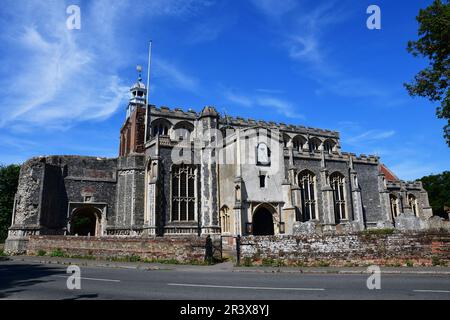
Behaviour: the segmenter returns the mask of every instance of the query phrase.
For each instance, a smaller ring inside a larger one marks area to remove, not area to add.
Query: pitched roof
[[[380,172],[384,174],[386,179],[389,181],[399,181],[400,179],[390,170],[383,164],[381,164],[380,167]]]

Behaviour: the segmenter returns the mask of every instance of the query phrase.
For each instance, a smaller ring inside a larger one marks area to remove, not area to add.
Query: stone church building
[[[426,222],[432,215],[427,193],[420,182],[402,182],[381,163],[378,157],[342,152],[339,133],[334,131],[220,115],[214,107],[206,107],[199,113],[192,110],[146,107],[146,88],[140,78],[132,87],[125,120],[120,132],[119,158],[110,159],[74,156],[51,156],[34,158],[23,164],[6,249],[10,251],[19,251],[29,235],[130,236],[226,235],[290,235],[329,232],[354,232],[369,228],[406,227],[413,229],[426,228]]]

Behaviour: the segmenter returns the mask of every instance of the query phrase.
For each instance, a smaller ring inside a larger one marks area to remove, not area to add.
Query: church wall
[[[160,203],[157,204],[158,208],[157,211],[157,221],[159,221],[159,225],[162,230],[171,220],[170,206],[171,198],[170,190],[171,192],[171,170],[172,166],[171,149],[165,148],[161,148],[160,151],[161,160],[160,173],[160,179],[159,184],[161,192],[160,195]]]
[[[378,188],[378,166],[373,164],[369,164],[355,163],[354,167],[357,173],[358,178],[358,182],[361,189],[362,202],[365,219],[368,225],[375,224],[379,221],[383,221],[385,218],[381,208],[381,203],[380,194]]]
[[[338,172],[345,177],[345,199],[347,219],[350,220],[354,220],[354,211],[352,205],[352,198],[353,196],[351,190],[349,172],[349,164],[345,161],[326,160],[326,167],[330,176],[334,173]]]
[[[231,211],[235,204],[235,183],[234,183],[236,172],[236,165],[232,164],[225,165],[219,165],[219,199],[220,203],[219,204],[219,208],[222,208],[225,204]]]
[[[116,207],[117,215],[108,224],[110,234],[129,234],[133,232],[141,232],[144,221],[144,189],[145,171],[144,167],[145,155],[131,155],[131,156],[119,158],[118,163],[117,196],[116,194],[117,200]]]
[[[316,203],[316,207],[318,212],[319,220],[323,222],[324,211],[322,205],[322,195],[321,190],[323,186],[323,181],[321,180],[320,167],[320,158],[303,159],[305,158],[298,158],[294,160],[294,166],[296,170],[297,174],[304,170],[309,170],[315,175],[316,179],[316,192],[317,196]],[[297,205],[300,206],[299,202]],[[298,183],[298,181],[295,182]]]

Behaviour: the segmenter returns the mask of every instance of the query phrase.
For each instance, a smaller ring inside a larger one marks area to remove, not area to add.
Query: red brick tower
[[[146,114],[146,110],[145,106],[146,102],[146,96],[147,90],[145,86],[142,82],[141,71],[142,73],[142,68],[138,65],[137,70],[139,74],[137,82],[131,87],[130,91],[132,95],[127,108],[126,119],[120,131],[120,141],[119,156],[122,157],[132,154],[140,154],[144,153],[145,120]]]

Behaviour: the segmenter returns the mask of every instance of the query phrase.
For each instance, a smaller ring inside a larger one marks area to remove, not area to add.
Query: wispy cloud
[[[284,92],[283,90],[275,89],[259,88],[255,90],[258,91],[256,92],[267,94],[283,94]]]
[[[442,170],[441,166],[432,162],[425,163],[416,161],[407,160],[393,165],[389,168],[401,179],[410,181],[415,180],[421,177],[427,176],[427,175],[440,173]]]
[[[367,131],[362,133],[358,135],[350,137],[351,138],[346,139],[346,142],[350,144],[357,144],[366,143],[374,141],[382,140],[390,138],[395,135],[396,132],[393,130],[369,130]]]
[[[362,76],[351,74],[337,62],[333,60],[333,49],[330,45],[330,37],[339,25],[345,22],[352,17],[353,11],[347,2],[335,1],[330,1],[311,4],[306,1],[300,1],[293,5],[286,5],[286,10],[277,3],[282,1],[250,1],[272,21],[278,31],[279,42],[285,47],[288,56],[296,63],[300,63],[308,70],[307,74],[318,84],[319,88],[315,91],[317,95],[330,94],[343,97],[360,98],[376,98],[382,100],[385,105],[391,104],[393,94],[386,88]],[[271,12],[289,13],[288,18],[279,19]],[[305,69],[301,68],[303,73]]]
[[[286,117],[292,119],[305,119],[304,115],[297,112],[294,105],[288,101],[275,97],[262,94],[248,95],[241,94],[231,90],[225,90],[224,97],[229,101],[237,105],[249,108],[256,107],[263,107],[264,109],[273,111]]]
[[[241,94],[238,94],[232,91],[226,91],[225,93],[225,97],[227,100],[240,106],[248,107],[252,107],[255,103],[254,99],[251,97],[246,96]]]
[[[291,11],[298,6],[298,2],[294,0],[282,0],[284,1],[276,0],[250,0],[253,4],[256,7],[262,12],[267,15],[273,17],[277,17],[287,13]]]
[[[199,82],[196,78],[189,75],[185,72],[181,70],[181,68],[172,63],[162,59],[158,58],[155,63],[155,77],[159,78],[162,80],[166,81],[166,85],[172,85],[177,87],[180,89],[194,93],[198,93],[199,87]]]
[[[186,37],[185,43],[189,45],[196,45],[202,43],[211,42],[215,40],[228,29],[237,22],[238,16],[232,13],[228,13],[227,15],[203,18],[202,20],[196,20],[191,29],[188,33]]]
[[[183,17],[195,15],[202,9],[211,5],[212,1],[202,0],[161,0],[149,1],[139,0],[132,3],[126,0],[83,2],[81,6],[82,20],[82,30],[67,30],[66,25],[66,1],[18,1],[6,0],[0,16],[1,38],[4,49],[0,62],[0,127],[25,125],[59,128],[66,128],[72,124],[84,121],[95,121],[107,119],[126,103],[130,84],[120,76],[124,64],[129,66],[132,55],[126,45],[117,45],[127,40],[120,26],[128,26],[127,21],[148,21],[149,18],[166,16]],[[175,64],[160,59],[155,66],[156,71],[166,82],[186,90],[198,91],[198,81],[180,70]]]

